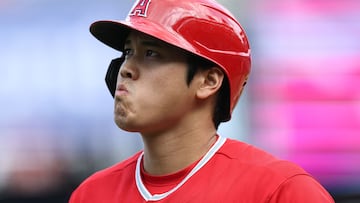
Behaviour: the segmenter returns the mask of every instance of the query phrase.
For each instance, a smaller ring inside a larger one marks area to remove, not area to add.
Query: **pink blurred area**
[[[120,19],[125,17],[132,4],[132,0],[120,1],[116,0],[76,1],[6,0],[0,2],[0,96],[0,202],[66,202],[73,189],[88,175],[124,159],[141,148],[140,136],[119,131],[113,122],[113,101],[105,85],[104,78],[108,63],[120,54],[96,41],[89,33],[89,24],[100,19]],[[332,0],[236,0],[218,1],[229,7],[247,31],[252,48],[253,67],[247,87],[233,118],[236,122],[226,127],[228,132],[239,135],[237,139],[248,142],[280,157],[293,161],[306,169],[328,189],[338,202],[350,202],[350,197],[358,197],[354,202],[360,199],[360,12],[360,0]]]
[[[260,11],[257,16],[254,41],[261,39],[256,45],[255,69],[253,76],[250,93],[253,100],[252,112],[253,130],[256,144],[273,152],[302,166],[321,182],[329,188],[347,191],[351,190],[360,192],[360,43],[360,1],[353,0],[341,1],[308,1],[304,0],[290,1],[263,1],[255,6]]]

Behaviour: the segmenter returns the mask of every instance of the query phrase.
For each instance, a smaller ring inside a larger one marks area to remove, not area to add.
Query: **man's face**
[[[193,106],[195,90],[192,85],[188,86],[186,83],[186,77],[188,65],[186,56],[184,52],[150,36],[136,32],[131,32],[127,38],[124,48],[125,60],[122,65],[119,72],[117,82],[117,88],[115,92],[115,103],[114,111],[116,124],[122,129],[127,131],[138,132],[145,134],[152,134],[164,131],[169,130],[186,118],[186,114],[191,110],[191,106]]]

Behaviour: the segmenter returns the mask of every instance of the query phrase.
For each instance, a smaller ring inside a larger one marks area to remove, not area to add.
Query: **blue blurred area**
[[[0,0],[0,187],[0,202],[65,202],[72,191],[83,179],[92,173],[122,160],[140,149],[142,145],[138,135],[120,131],[113,122],[113,101],[105,85],[104,78],[108,63],[120,54],[97,41],[88,31],[90,23],[102,19],[124,19],[132,4],[133,0],[96,0],[92,1],[74,0]],[[341,6],[332,1],[308,1],[304,0],[290,1],[242,1],[220,1],[235,14],[248,32],[253,49],[253,72],[247,89],[234,113],[232,121],[221,126],[219,133],[224,136],[242,140],[258,146],[279,156],[297,162],[318,178],[340,202],[349,202],[360,195],[360,109],[360,93],[357,85],[360,78],[360,45],[357,39],[360,33],[360,5],[354,1],[343,1]],[[346,110],[332,111],[336,108],[315,108],[331,104]],[[330,4],[346,11],[333,10]],[[325,130],[331,123],[336,123],[330,130]],[[335,119],[329,121],[329,110]],[[337,126],[338,122],[341,114],[342,126]],[[305,46],[310,39],[312,46]],[[324,76],[331,79],[321,80]]]
[[[83,179],[91,173],[123,159],[141,148],[139,137],[118,130],[113,123],[112,112],[113,103],[104,82],[105,72],[108,64],[112,58],[118,57],[119,53],[106,47],[94,39],[88,31],[91,23],[100,19],[123,19],[131,6],[131,1],[69,1],[13,0],[0,2],[0,58],[0,93],[1,97],[0,132],[0,201],[18,200],[23,201],[42,197],[47,202],[56,202],[45,198],[49,196],[57,197],[60,202],[66,202],[68,195]]]

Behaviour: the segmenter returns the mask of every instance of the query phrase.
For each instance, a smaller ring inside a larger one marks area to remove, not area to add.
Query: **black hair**
[[[229,82],[227,77],[224,73],[224,78],[222,82],[222,84],[219,90],[216,100],[215,108],[213,114],[213,122],[216,129],[217,129],[221,122],[228,121],[230,118],[230,95]],[[213,62],[193,54],[190,54],[188,58],[188,68],[187,77],[186,79],[187,85],[191,85],[190,84],[194,77],[196,73],[200,70],[205,70],[209,69],[213,67],[219,67]]]

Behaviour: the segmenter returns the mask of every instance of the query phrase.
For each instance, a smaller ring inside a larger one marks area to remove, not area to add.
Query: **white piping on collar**
[[[163,199],[177,190],[191,177],[205,165],[215,154],[218,150],[222,147],[226,140],[226,138],[218,136],[220,137],[218,139],[205,155],[196,165],[190,172],[177,186],[166,192],[165,193],[157,194],[152,195],[147,189],[143,183],[140,172],[141,162],[144,153],[142,152],[139,156],[137,160],[136,168],[135,173],[135,177],[137,188],[140,193],[145,200],[148,201],[157,201]]]

